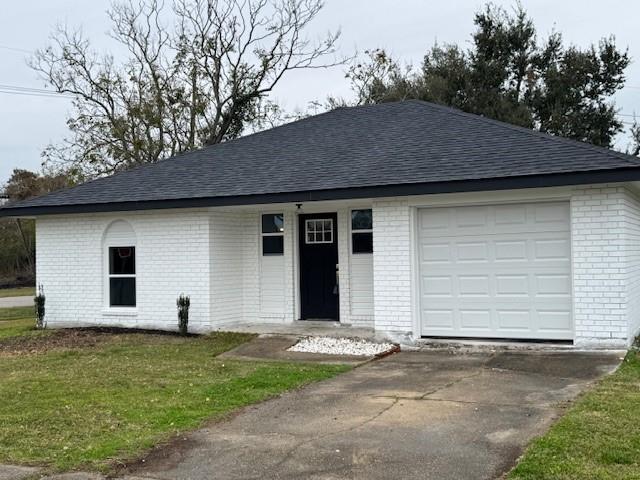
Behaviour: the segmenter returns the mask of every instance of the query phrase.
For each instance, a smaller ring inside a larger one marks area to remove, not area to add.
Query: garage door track
[[[158,449],[128,471],[131,476],[161,479],[389,479],[497,479],[512,467],[528,442],[545,431],[561,411],[563,403],[574,398],[594,380],[614,369],[620,361],[619,355],[600,353],[513,353],[453,354],[442,352],[404,352],[360,367],[328,381],[318,383],[246,409],[227,421],[214,424]]]

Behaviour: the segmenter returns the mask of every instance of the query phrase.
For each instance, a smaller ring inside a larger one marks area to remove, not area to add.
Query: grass
[[[35,287],[21,287],[17,288],[0,289],[0,298],[18,296],[35,296]]]
[[[347,370],[347,366],[268,362],[222,361],[217,355],[253,338],[246,334],[221,333],[200,337],[181,337],[170,335],[136,333],[102,334],[106,339],[90,347],[50,350],[43,353],[0,356],[0,463],[40,464],[59,471],[85,468],[107,471],[118,461],[135,458],[154,445],[180,432],[196,428],[207,420],[218,419],[240,407],[260,401],[310,382],[325,379]],[[19,331],[23,326],[20,317],[27,312],[12,308],[12,312],[0,311],[0,333],[13,329],[20,335],[30,335],[29,331]]]
[[[4,338],[13,337],[20,335],[44,335],[48,331],[39,331],[34,329],[35,324],[34,313],[34,307],[15,307],[11,308],[4,308],[0,309],[0,340]]]
[[[640,479],[640,352],[631,350],[616,372],[600,381],[595,388],[581,397],[577,402],[551,429],[546,435],[534,441],[527,450],[523,458],[507,478],[514,480],[571,480],[576,479],[621,480]]]

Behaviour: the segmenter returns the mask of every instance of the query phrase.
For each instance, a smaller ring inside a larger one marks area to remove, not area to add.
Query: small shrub
[[[188,331],[188,322],[190,302],[190,297],[183,294],[180,294],[177,300],[178,314],[178,325],[179,331],[181,335],[187,335]]]
[[[36,323],[36,329],[46,329],[45,314],[45,303],[46,297],[45,297],[43,285],[40,284],[38,287],[38,292],[34,298],[35,307]]]

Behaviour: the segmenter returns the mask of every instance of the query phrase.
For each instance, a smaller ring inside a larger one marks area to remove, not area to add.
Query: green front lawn
[[[519,463],[509,476],[510,480],[585,480],[589,479],[608,480],[640,479],[640,352],[630,351],[620,368],[613,374],[605,378],[592,390],[583,395],[564,417],[557,422],[546,435],[532,443]]]
[[[28,338],[29,344],[25,352],[0,353],[0,463],[43,464],[58,470],[82,468],[110,469],[116,461],[134,458],[152,446],[180,432],[198,427],[206,420],[217,419],[240,407],[263,400],[306,383],[328,378],[346,370],[346,366],[267,362],[221,361],[217,355],[251,339],[247,334],[221,333],[199,337],[182,337],[152,333],[110,333],[83,330],[52,333],[42,338]],[[11,337],[0,338],[0,343],[22,341],[34,332],[24,329]],[[34,347],[33,342],[50,343],[55,342],[50,349]],[[16,322],[12,328],[22,328],[20,319],[0,322]],[[9,317],[13,315],[0,310],[0,316]]]
[[[4,308],[0,309],[0,340],[4,338],[25,335],[40,335],[46,332],[34,330],[35,323],[34,316],[34,307],[15,307],[11,308]]]
[[[17,288],[0,289],[0,298],[18,296],[35,296],[35,287],[21,287]]]

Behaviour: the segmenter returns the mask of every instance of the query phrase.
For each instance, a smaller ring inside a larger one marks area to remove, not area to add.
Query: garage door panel
[[[498,328],[503,331],[510,330],[516,330],[524,332],[529,332],[531,328],[531,315],[529,310],[518,310],[509,309],[505,310],[497,310]]]
[[[471,330],[482,330],[491,331],[492,326],[491,323],[491,311],[488,309],[468,309],[470,310],[462,309],[459,314],[460,322],[460,331]]]
[[[423,297],[453,297],[453,281],[452,276],[446,275],[426,275],[422,277],[421,285],[422,283],[422,293]]]
[[[570,210],[568,202],[554,203],[502,205],[479,207],[455,207],[424,209],[419,210],[419,229],[421,238],[452,235],[457,237],[461,235],[465,236],[477,234],[484,235],[490,232],[496,234],[513,234],[533,232],[548,232],[569,231]]]
[[[516,205],[498,205],[494,207],[494,220],[496,225],[503,226],[525,225],[527,220],[527,206],[522,204]]]
[[[456,255],[455,257],[458,263],[479,262],[489,262],[489,249],[488,242],[472,241],[470,242],[459,242],[455,243],[455,251]]]
[[[534,210],[534,222],[537,224],[545,224],[545,231],[550,229],[552,224],[561,229],[565,228],[569,225],[570,215],[570,211],[568,203],[564,203],[564,208],[559,207],[562,204],[554,203],[540,203],[538,204],[532,204],[531,208]]]
[[[423,209],[419,211],[418,219],[421,320],[423,335],[572,339],[569,208],[567,203],[550,203]],[[434,219],[434,226],[428,225]]]
[[[549,238],[545,239],[540,239],[534,240],[534,261],[561,260],[568,261],[570,253],[570,246],[568,238]]]
[[[565,274],[556,274],[544,273],[544,274],[535,274],[536,286],[536,297],[565,297],[570,298],[571,294],[571,279],[569,275]]]
[[[489,275],[461,275],[457,277],[458,282],[458,295],[461,297],[471,297],[476,298],[480,297],[489,298],[491,291]]]
[[[494,243],[494,249],[495,253],[494,258],[496,262],[526,262],[528,258],[527,240],[496,240]]]
[[[537,311],[538,329],[541,332],[547,332],[564,331],[571,328],[571,312],[568,310],[563,311],[557,310],[543,310]]]
[[[451,333],[454,329],[454,313],[453,309],[441,309],[437,310],[431,309],[427,309],[422,311],[422,317],[429,326],[435,330],[445,331]]]
[[[448,263],[448,262],[452,261],[452,249],[449,243],[438,242],[440,243],[426,243],[421,246],[421,261],[426,264]]]
[[[480,206],[476,207],[470,207],[455,209],[453,212],[454,225],[457,229],[461,229],[485,226],[488,222],[489,211],[489,207],[485,206]]]

